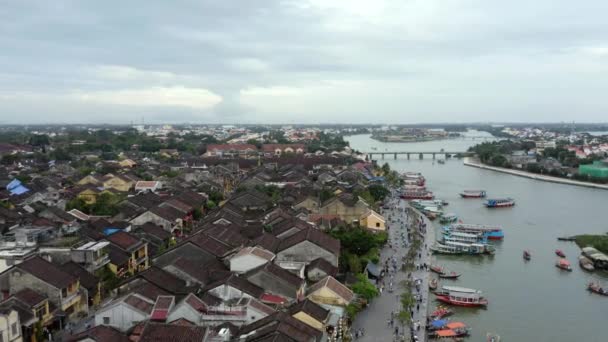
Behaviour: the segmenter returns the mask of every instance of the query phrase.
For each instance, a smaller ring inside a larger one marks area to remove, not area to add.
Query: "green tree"
[[[375,285],[372,284],[367,277],[363,274],[357,274],[358,281],[352,285],[352,291],[360,296],[364,298],[368,301],[370,301],[375,297],[379,295],[378,290]]]

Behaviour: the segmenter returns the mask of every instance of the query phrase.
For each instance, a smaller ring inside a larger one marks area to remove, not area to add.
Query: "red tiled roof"
[[[217,152],[230,151],[241,151],[252,150],[256,152],[257,148],[255,145],[249,144],[211,144],[207,146],[207,151]]]
[[[260,298],[261,301],[266,303],[277,304],[283,304],[287,302],[287,299],[281,296],[276,295],[268,293],[264,293]]]
[[[159,324],[149,322],[151,323],[146,324],[140,337],[140,341],[145,342],[165,342],[169,341],[178,342],[203,342],[207,333],[207,327],[191,326],[183,326],[164,324]]]
[[[120,231],[110,235],[106,237],[107,240],[124,250],[128,251],[135,248],[139,247],[140,244],[142,244],[142,241],[130,234],[124,231]]]
[[[99,325],[89,329],[81,333],[71,336],[67,337],[67,342],[73,342],[85,340],[89,338],[97,342],[130,342],[128,337],[124,334],[115,328],[108,326],[103,325]]]
[[[154,304],[149,302],[138,296],[133,294],[131,294],[123,300],[123,302],[138,310],[147,314],[151,313],[154,306]]]

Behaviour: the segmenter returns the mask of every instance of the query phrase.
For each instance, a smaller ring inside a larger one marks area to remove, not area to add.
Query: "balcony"
[[[75,292],[62,299],[61,304],[61,309],[65,311],[70,307],[71,307],[77,303],[81,300],[81,295],[79,291],[75,291]]]

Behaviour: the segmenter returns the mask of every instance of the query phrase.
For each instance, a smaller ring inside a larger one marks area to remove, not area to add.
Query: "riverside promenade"
[[[600,189],[608,190],[608,185],[585,182],[579,181],[558,177],[537,174],[524,171],[510,169],[486,165],[473,158],[465,157],[463,163],[466,166],[477,167],[477,168],[495,171],[513,175],[537,180],[556,183],[586,187]]]
[[[352,326],[353,331],[361,330],[365,333],[358,338],[354,337],[354,341],[372,342],[413,341],[411,333],[412,324],[402,325],[396,317],[401,309],[401,295],[404,291],[404,286],[408,280],[407,272],[402,271],[403,258],[408,252],[411,242],[408,238],[407,228],[409,227],[412,234],[420,234],[422,242],[420,257],[416,257],[415,264],[430,264],[430,255],[427,249],[432,245],[434,238],[434,230],[428,219],[409,206],[406,201],[394,197],[389,204],[391,208],[383,212],[387,220],[390,245],[385,246],[381,252],[381,266],[387,262],[390,266],[396,260],[396,268],[389,267],[390,271],[381,282],[385,285],[380,295],[372,300],[368,307],[358,314]],[[420,322],[420,328],[414,331],[416,337],[415,341],[427,341],[425,327],[428,308],[429,287],[428,289],[429,272],[421,268],[412,272],[409,280],[420,279],[419,292],[412,288],[412,293],[420,296],[420,303],[412,309],[412,322]],[[393,290],[389,291],[391,283]],[[426,235],[420,232],[428,232]]]

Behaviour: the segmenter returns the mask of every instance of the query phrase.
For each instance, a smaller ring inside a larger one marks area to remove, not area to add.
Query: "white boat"
[[[483,296],[482,291],[474,289],[467,288],[455,286],[443,286],[441,291],[436,292],[436,298],[440,301],[449,304],[468,307],[472,307],[487,306],[489,302]]]
[[[483,235],[481,234],[473,234],[461,232],[444,232],[444,235],[443,240],[446,241],[452,241],[466,243],[473,243],[484,242],[486,241]]]

